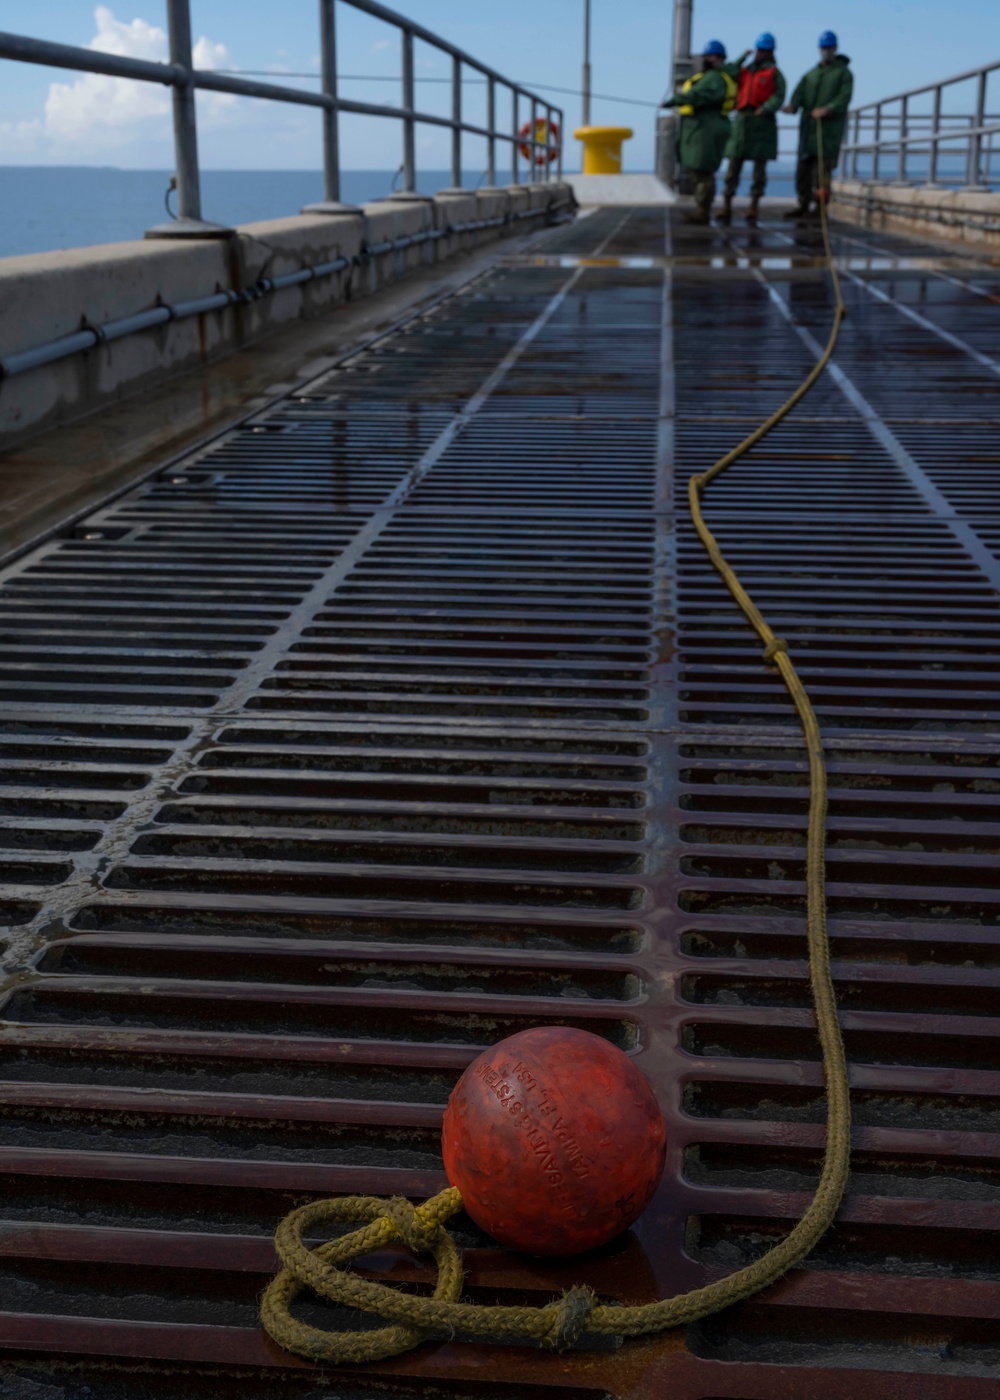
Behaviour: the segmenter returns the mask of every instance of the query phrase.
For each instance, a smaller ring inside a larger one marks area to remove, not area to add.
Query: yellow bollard
[[[609,174],[620,174],[622,169],[622,143],[634,135],[633,130],[625,127],[603,126],[586,126],[575,129],[574,136],[584,144],[582,173],[586,175]]]

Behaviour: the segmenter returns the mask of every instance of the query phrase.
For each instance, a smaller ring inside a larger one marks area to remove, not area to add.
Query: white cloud
[[[135,19],[131,23],[119,22],[109,8],[100,4],[95,10],[96,36],[87,46],[93,50],[121,56],[128,56],[151,61],[164,61],[168,53],[167,36],[163,30],[140,19]]]
[[[170,89],[158,84],[87,73],[70,82],[51,82],[41,118],[0,125],[0,135],[7,158],[78,159],[86,153],[89,163],[133,148],[140,142],[170,143]],[[157,62],[168,60],[169,49],[166,31],[141,19],[120,22],[109,7],[100,4],[95,10],[96,34],[87,47],[95,51]],[[192,52],[195,68],[233,67],[227,47],[200,36]],[[229,95],[212,93],[199,98],[199,119],[205,123],[223,122],[236,99]]]
[[[0,148],[4,153],[4,159],[24,160],[29,157],[38,158],[45,154],[45,135],[42,121],[36,118],[14,122],[0,122]]]
[[[202,36],[197,41],[193,48],[193,64],[195,68],[206,69],[234,69],[235,67],[228,50],[224,44],[213,42]]]
[[[71,83],[55,82],[51,83],[45,106],[44,126],[46,133],[58,142],[73,143],[90,140],[97,131],[101,133],[103,145],[115,131],[125,145],[131,141],[136,124],[167,117],[170,110],[169,91],[159,85],[96,74],[85,74]],[[140,19],[127,23],[119,22],[108,7],[98,6],[95,12],[97,35],[87,46],[96,51],[162,62],[167,58],[167,37],[164,31]]]

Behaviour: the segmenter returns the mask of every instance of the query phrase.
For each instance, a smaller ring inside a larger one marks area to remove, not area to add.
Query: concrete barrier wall
[[[1000,193],[895,185],[879,182],[837,179],[834,184],[833,211],[838,218],[873,229],[909,233],[923,237],[942,238],[980,247],[1000,248]]]
[[[416,271],[533,227],[520,213],[566,208],[573,197],[568,186],[554,183],[408,201],[391,200],[364,205],[363,215],[306,215],[242,225],[230,239],[188,241],[150,240],[0,259],[0,360],[80,331],[167,305],[199,300],[218,292],[252,293],[265,280],[344,258],[354,260],[348,268],[218,309],[170,321],[0,380],[0,449],[125,397],[166,376],[218,358],[289,323],[318,316],[342,301],[367,295]],[[433,231],[445,231],[441,237],[379,252],[380,246]],[[483,220],[503,220],[492,227],[469,230],[459,226]]]

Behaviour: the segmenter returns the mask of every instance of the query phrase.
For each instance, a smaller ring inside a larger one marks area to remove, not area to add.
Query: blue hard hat
[[[724,46],[720,41],[714,39],[709,41],[703,46],[702,55],[713,55],[722,57],[726,57],[726,50]]]
[[[776,42],[774,36],[768,32],[764,32],[758,36],[755,42],[756,49],[773,51],[776,47]]]
[[[818,48],[837,48],[838,42],[836,34],[828,29],[820,34],[818,41]]]

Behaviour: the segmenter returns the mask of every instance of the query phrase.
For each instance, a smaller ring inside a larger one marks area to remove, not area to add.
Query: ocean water
[[[112,167],[0,167],[0,257],[142,238],[146,228],[166,220],[164,201],[171,171],[120,170]],[[204,218],[222,223],[236,224],[297,214],[303,205],[323,198],[322,175],[317,171],[202,171],[202,201]],[[391,191],[396,177],[393,171],[345,171],[342,178],[342,196],[345,202],[358,204],[383,197]],[[448,171],[425,171],[418,177],[418,190],[429,195],[451,184]],[[482,171],[466,173],[462,183],[471,188],[483,181]],[[499,179],[509,179],[508,172],[498,172]]]
[[[163,171],[124,170],[108,167],[0,167],[0,257],[142,238],[145,229],[166,219],[164,198],[171,172]],[[202,171],[202,199],[205,218],[223,223],[236,224],[296,214],[303,205],[322,198],[322,177],[318,171],[221,171]],[[357,204],[383,197],[393,189],[394,171],[345,171],[342,180],[344,201]],[[417,177],[420,192],[431,194],[450,185],[450,172],[428,170]],[[794,191],[791,173],[776,167],[769,183],[769,194],[788,195]],[[470,189],[483,182],[482,171],[466,172],[462,183]],[[746,166],[741,193],[747,192],[750,170]],[[509,172],[498,171],[499,181],[509,181]]]

